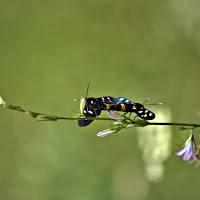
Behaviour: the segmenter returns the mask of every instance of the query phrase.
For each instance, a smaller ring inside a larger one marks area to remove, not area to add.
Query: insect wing
[[[126,98],[122,97],[117,97],[117,99],[116,97],[117,103],[125,104],[123,103],[131,104],[135,103]]]
[[[101,114],[101,110],[96,109],[92,107],[93,106],[87,104],[84,109],[83,114],[87,117],[95,117]],[[91,123],[92,123],[93,120],[88,120],[84,119],[82,120],[78,120],[78,124],[81,128],[82,127],[89,125]]]
[[[93,120],[78,120],[78,124],[80,127],[84,127],[90,125],[88,124],[92,123]]]
[[[155,114],[152,112],[146,109],[147,111],[147,113],[137,113],[137,115],[141,118],[145,120],[153,120],[155,118]]]
[[[145,108],[144,108],[142,104],[136,103],[135,105],[136,109],[135,112],[137,115],[138,116],[143,119],[146,120],[153,120],[155,118],[155,114],[151,111]]]
[[[106,96],[102,97],[96,98],[97,101],[102,103],[105,104],[113,104],[113,105],[117,104],[117,102],[116,98],[109,96]]]
[[[105,108],[105,104],[104,104],[100,101],[95,98],[91,97],[87,99],[87,107],[88,107],[93,110],[91,111],[95,113],[95,110],[98,114],[98,112],[97,110],[101,110]]]

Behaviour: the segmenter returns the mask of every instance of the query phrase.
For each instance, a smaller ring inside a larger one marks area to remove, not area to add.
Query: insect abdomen
[[[143,119],[148,120],[153,120],[155,118],[155,114],[149,110],[143,107],[143,105],[138,103],[131,104],[123,103],[125,104],[110,105],[106,105],[106,110],[110,110],[121,111],[128,113],[129,112],[133,112],[137,114],[137,116],[138,116]]]

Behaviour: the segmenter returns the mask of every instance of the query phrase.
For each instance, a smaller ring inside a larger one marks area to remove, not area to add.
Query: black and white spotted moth
[[[147,120],[152,120],[155,118],[155,114],[151,111],[143,107],[145,106],[139,103],[135,103],[123,97],[119,97],[115,98],[110,96],[106,96],[104,97],[96,98],[92,97],[88,98],[82,98],[81,101],[81,108],[82,114],[83,114],[87,117],[95,117],[100,115],[102,110],[113,111],[113,110],[118,111],[122,111],[126,113],[136,113],[136,115],[142,119]],[[82,119],[84,120],[78,120],[78,125],[82,127],[89,125],[93,120],[88,120]]]

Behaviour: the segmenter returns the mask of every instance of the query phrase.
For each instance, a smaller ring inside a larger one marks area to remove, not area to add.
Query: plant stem
[[[48,115],[34,112],[22,109],[20,106],[13,104],[6,104],[1,98],[1,102],[0,107],[7,109],[15,110],[16,111],[25,112],[26,114],[38,119],[38,120],[45,121],[49,121],[66,120],[102,120],[117,121],[116,119],[110,118],[91,117],[86,118],[86,117],[80,115],[73,117],[63,117]],[[186,123],[168,123],[150,122],[143,120],[142,119],[143,123],[142,121],[143,126],[154,125],[166,125],[170,126],[195,127],[200,127],[200,124]],[[134,122],[133,123],[133,124],[137,124],[138,120]],[[131,121],[129,122],[133,121],[132,120],[128,118],[126,119]]]
[[[67,120],[82,120],[86,119],[89,120],[108,120],[117,121],[115,119],[109,118],[102,118],[96,117],[98,118],[88,117],[87,118],[81,117],[57,117],[58,119]]]
[[[155,122],[156,123],[152,122],[147,122],[147,125],[164,125],[179,126],[185,126],[196,127],[200,127],[200,124],[185,123],[161,123],[163,122],[159,123]]]

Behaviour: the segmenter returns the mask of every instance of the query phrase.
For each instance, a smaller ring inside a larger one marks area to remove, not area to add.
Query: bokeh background
[[[63,116],[74,116],[73,110],[79,112],[79,103],[72,101],[85,95],[88,82],[90,82],[89,96],[98,97],[108,95],[116,97],[123,96],[133,101],[142,103],[149,97],[151,102],[162,102],[164,106],[150,107],[152,111],[166,109],[170,110],[171,120],[175,122],[186,122],[199,123],[200,97],[200,22],[200,1],[178,0],[159,1],[123,0],[76,0],[72,1],[66,0],[51,1],[39,0],[26,0],[11,1],[1,0],[0,5],[0,93],[7,102],[15,103],[26,109],[38,112]],[[0,109],[0,199],[9,200],[119,200],[179,199],[199,198],[200,171],[194,164],[190,165],[174,155],[188,137],[189,131],[179,133],[175,128],[171,129],[173,137],[168,151],[172,154],[165,163],[165,173],[161,181],[152,184],[145,176],[145,164],[137,142],[137,133],[135,128],[128,129],[115,136],[104,138],[99,138],[95,135],[102,130],[110,127],[111,122],[96,121],[86,128],[79,128],[76,121],[38,122],[23,113]],[[197,139],[200,132],[197,128],[196,133]]]

